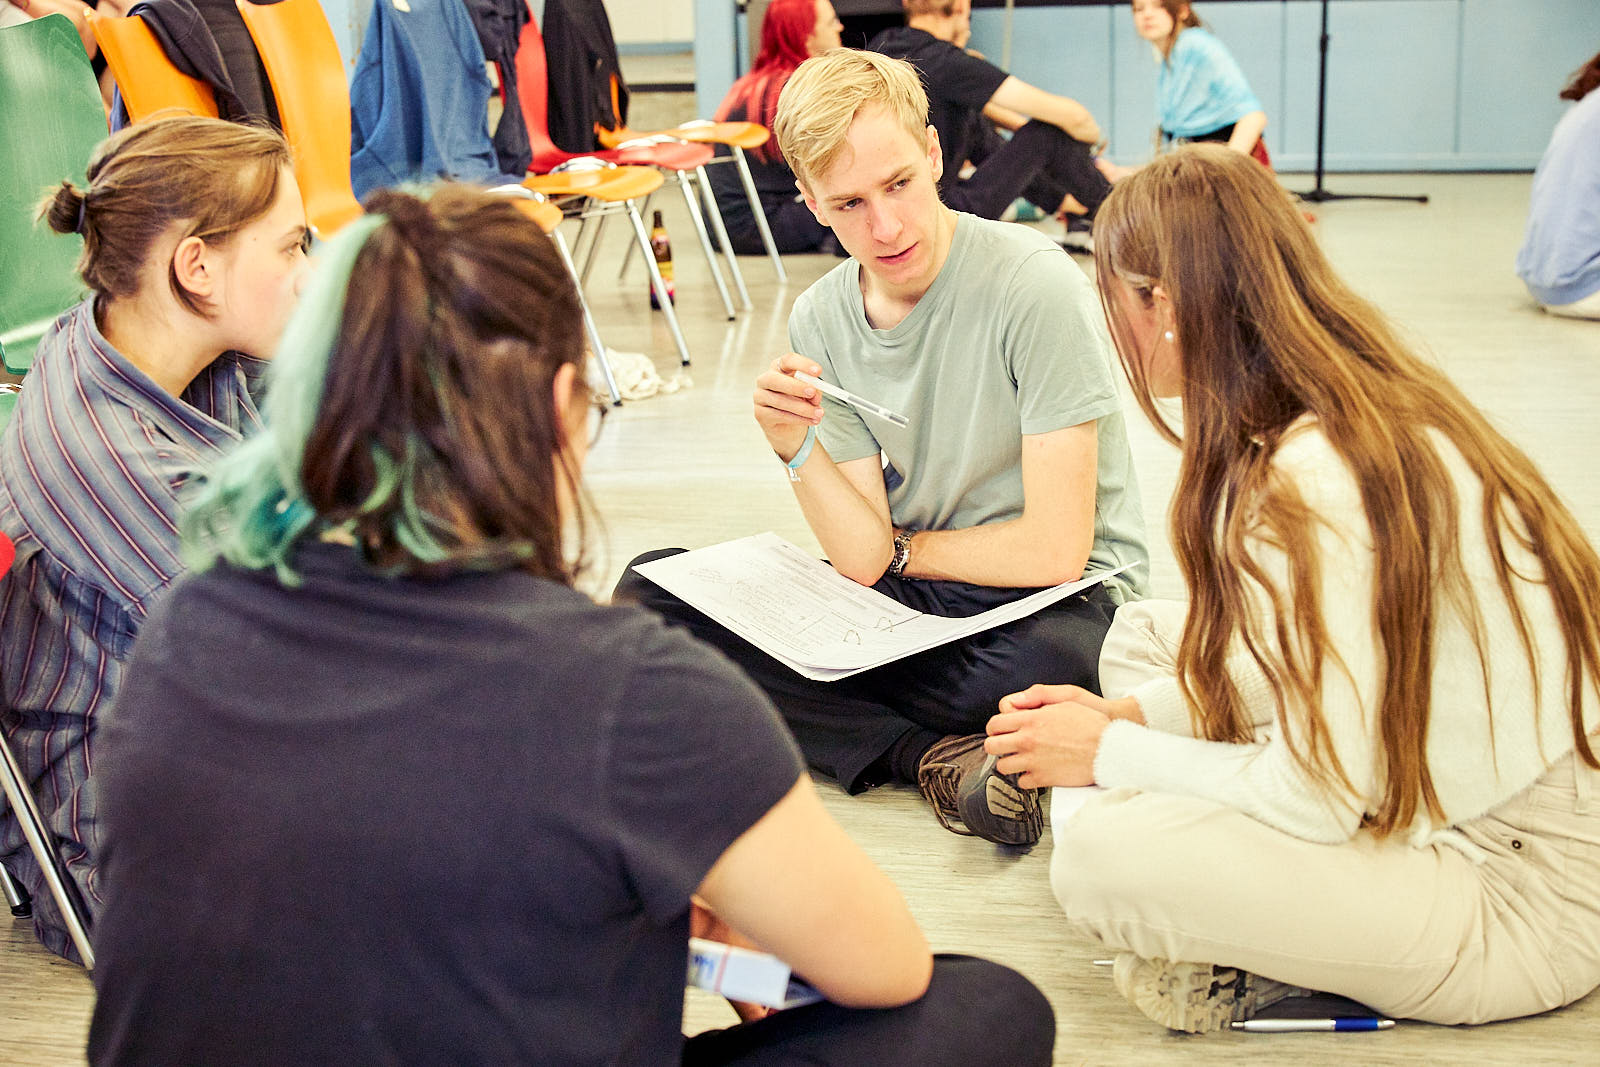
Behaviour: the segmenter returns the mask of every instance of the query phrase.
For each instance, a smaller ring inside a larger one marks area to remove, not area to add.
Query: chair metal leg
[[[779,283],[787,283],[787,275],[773,237],[749,168],[743,149],[736,145],[732,145],[732,153],[763,244],[774,267]]]
[[[570,251],[575,261],[582,258],[585,254],[586,243],[585,239],[589,232],[589,225],[591,217],[591,211],[597,202],[591,199],[585,199],[581,209],[577,214],[579,226],[578,232],[571,246]]]
[[[680,355],[681,365],[690,365],[690,356],[669,294],[649,247],[649,236],[637,207],[630,201],[627,206],[627,211],[650,278],[650,282]]]
[[[3,894],[12,915],[17,918],[26,918],[32,915],[31,897],[23,886],[16,882],[4,867],[0,865],[0,890]]]
[[[629,243],[625,250],[618,274],[619,280],[623,277],[630,263],[634,248],[633,244]],[[648,211],[655,191],[647,194],[640,209],[641,217]]]
[[[552,231],[550,235],[567,270],[575,285],[586,330],[597,361],[602,371],[613,405],[620,407],[622,400],[610,363],[605,345],[597,329],[567,246],[559,231]]]
[[[587,285],[590,274],[599,249],[604,230],[604,225],[610,212],[603,210],[596,213],[596,223],[593,237],[585,254],[583,266],[579,280],[580,288]]]
[[[77,887],[65,870],[49,836],[45,822],[20,767],[4,737],[0,735],[0,782],[9,805],[44,875],[47,885],[86,969],[93,969],[94,959],[88,934],[88,913],[79,897]]]
[[[736,254],[731,245],[714,191],[706,175],[705,167],[696,169],[695,176],[700,194],[713,229],[717,236],[741,301],[741,308],[747,311],[753,309]]]
[[[718,264],[717,257],[711,246],[704,218],[698,202],[698,196],[693,186],[693,177],[687,172],[676,172],[675,177],[694,226],[714,283],[724,305],[728,320],[737,319],[736,310]]]

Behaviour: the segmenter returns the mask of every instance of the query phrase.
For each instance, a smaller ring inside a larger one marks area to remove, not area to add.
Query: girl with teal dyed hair
[[[582,332],[567,328],[580,314],[576,292],[550,240],[508,200],[485,197],[464,187],[444,187],[428,201],[387,191],[376,194],[372,211],[329,245],[317,281],[284,339],[263,412],[269,429],[208,473],[185,521],[186,546],[195,567],[221,559],[246,569],[270,566],[293,581],[295,548],[307,538],[352,539],[370,564],[384,572],[443,574],[457,570],[513,567],[570,584],[583,553],[564,551],[561,528],[569,515],[580,524],[576,475],[587,448],[586,420],[599,408],[581,379]]]
[[[263,432],[206,475],[185,526],[195,567],[152,612],[133,651],[114,719],[101,730],[107,904],[95,927],[97,1001],[88,1050],[92,1062],[259,1062],[730,1063],[755,1050],[842,1063],[1048,1064],[1055,1028],[1045,999],[1017,974],[981,960],[932,957],[900,894],[826,815],[790,737],[766,698],[726,660],[637,607],[599,606],[571,586],[583,550],[563,535],[577,524],[593,399],[579,371],[583,335],[576,291],[552,244],[511,200],[449,186],[424,199],[386,191],[326,251],[272,368]],[[777,955],[832,1001],[685,1040],[680,1030],[688,939],[736,929]],[[1005,1015],[1005,1035],[983,1023]]]

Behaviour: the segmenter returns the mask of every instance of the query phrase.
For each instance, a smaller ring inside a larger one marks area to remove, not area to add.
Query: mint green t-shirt
[[[1020,439],[1094,421],[1097,425],[1098,461],[1094,540],[1086,573],[1135,564],[1107,586],[1120,601],[1142,595],[1149,571],[1143,519],[1103,312],[1093,287],[1071,258],[1045,236],[1025,227],[959,213],[950,253],[938,276],[907,317],[891,330],[874,330],[867,321],[857,261],[842,262],[798,298],[788,323],[791,347],[822,366],[822,377],[909,418],[904,429],[824,396],[818,439],[837,463],[884,454],[889,502],[894,525],[910,529],[959,529],[1018,518],[1024,509]]]

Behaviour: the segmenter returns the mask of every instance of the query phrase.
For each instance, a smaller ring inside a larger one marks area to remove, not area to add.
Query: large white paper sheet
[[[1019,619],[1119,572],[1109,571],[1041,591],[981,614],[964,618],[946,618],[916,611],[870,588],[851,581],[791,543],[769,532],[656,560],[636,567],[636,571],[804,676],[823,681],[836,680]]]

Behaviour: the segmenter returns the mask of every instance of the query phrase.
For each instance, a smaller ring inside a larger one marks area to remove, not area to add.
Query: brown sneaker
[[[996,843],[1008,845],[1032,845],[1041,838],[1043,824],[1040,791],[1019,786],[1014,775],[1001,774],[995,770],[996,757],[983,752],[984,734],[945,737],[933,745],[919,762],[918,785],[943,827],[957,834],[980,837]]]

